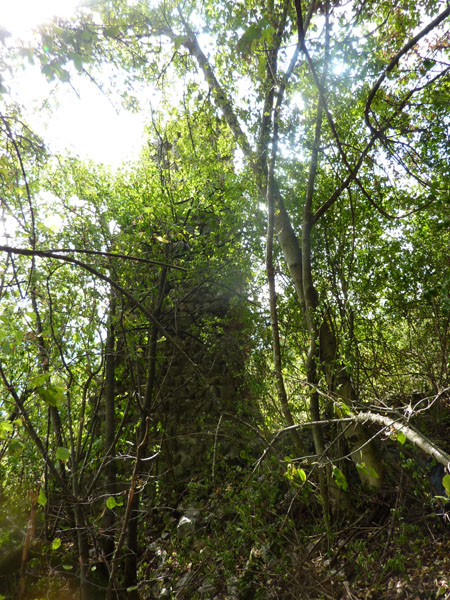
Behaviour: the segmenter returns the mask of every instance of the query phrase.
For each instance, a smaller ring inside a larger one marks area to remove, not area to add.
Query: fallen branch
[[[382,427],[374,437],[392,429],[396,434],[402,433],[408,441],[412,443],[426,454],[434,459],[445,467],[448,472],[450,472],[450,454],[442,450],[433,442],[423,434],[413,427],[405,422],[402,417],[391,417],[367,411],[341,418],[315,421],[311,421],[287,427],[277,431],[272,439],[265,449],[262,455],[256,462],[253,472],[257,469],[279,438],[284,434],[295,428],[300,429],[308,426],[317,425],[321,426],[333,423],[345,423],[358,422],[363,425],[369,422],[381,425]],[[351,452],[353,454],[359,450],[357,449]]]
[[[382,415],[370,412],[362,412],[353,416],[353,419],[363,424],[368,421],[382,425],[386,428],[393,430],[397,433],[401,433],[412,443],[428,455],[432,457],[449,471],[450,465],[450,455],[438,447],[435,443],[411,426],[404,423],[402,419],[397,419]]]

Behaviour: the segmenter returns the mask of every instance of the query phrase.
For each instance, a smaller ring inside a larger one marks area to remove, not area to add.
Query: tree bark
[[[358,423],[370,422],[379,424],[396,432],[396,434],[401,433],[411,442],[428,455],[444,466],[448,472],[450,468],[450,454],[442,450],[423,434],[411,426],[404,423],[403,419],[393,418],[368,411],[359,413],[353,417]]]
[[[107,330],[107,337],[105,345],[105,385],[104,394],[105,416],[104,439],[105,465],[105,492],[110,495],[114,494],[116,490],[116,480],[115,445],[115,329],[116,305],[115,292],[111,288],[110,295],[110,306]],[[106,509],[102,524],[104,532],[104,536],[102,546],[105,557],[108,562],[111,560],[114,550],[114,532],[115,518],[114,511]]]

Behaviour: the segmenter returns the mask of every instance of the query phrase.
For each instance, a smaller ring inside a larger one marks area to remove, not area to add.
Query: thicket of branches
[[[32,45],[4,42],[0,58],[3,68],[20,68],[26,56],[40,65],[51,86],[73,84],[82,75],[131,106],[139,102],[138,86],[163,99],[149,118],[148,141],[138,162],[115,171],[68,156],[56,156],[26,123],[26,108],[11,104],[8,88],[2,86],[0,179],[3,231],[1,250],[0,415],[0,577],[6,577],[5,592],[26,596],[27,557],[54,557],[74,572],[84,600],[103,588],[107,598],[155,593],[142,545],[168,528],[168,515],[191,503],[233,507],[247,526],[251,518],[243,509],[245,492],[262,520],[252,533],[262,537],[262,522],[278,509],[291,544],[302,527],[293,513],[307,510],[330,541],[333,529],[358,516],[364,502],[389,496],[402,464],[412,459],[424,472],[434,468],[442,495],[450,492],[448,429],[450,283],[449,258],[449,8],[443,3],[253,1],[231,2],[99,2],[81,10],[77,17],[40,28]],[[220,569],[228,569],[251,540],[250,530],[225,528],[217,539],[236,539],[234,559],[221,554]],[[240,593],[254,593],[246,564]],[[184,442],[198,451],[190,465],[183,454]],[[7,576],[18,567],[19,578],[10,581]],[[294,494],[288,502],[279,500],[281,493]],[[36,551],[35,537],[48,546]],[[95,583],[94,570],[106,577]],[[26,538],[19,531],[28,519]],[[109,82],[111,72],[122,84]]]

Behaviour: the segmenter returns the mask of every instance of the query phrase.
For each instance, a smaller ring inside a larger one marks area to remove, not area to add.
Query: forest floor
[[[303,590],[298,597],[306,599],[378,600],[407,599],[416,600],[435,599],[450,600],[450,523],[447,516],[433,514],[427,515],[410,513],[408,520],[393,514],[384,524],[350,527],[339,535],[339,542],[327,553],[318,553],[311,561],[314,566],[314,571],[306,564],[302,570],[303,582]]]
[[[395,494],[361,503],[361,515],[340,527],[332,527],[331,535],[324,532],[317,508],[298,499],[297,511],[291,500],[271,504],[270,493],[266,495],[265,507],[258,507],[265,515],[265,520],[259,514],[251,486],[246,490],[247,504],[238,506],[224,503],[224,499],[209,497],[206,503],[207,524],[189,537],[176,540],[174,524],[167,529],[171,534],[157,540],[149,547],[146,577],[153,582],[150,595],[141,598],[164,598],[182,600],[376,600],[408,599],[415,600],[435,599],[450,600],[450,519],[431,497],[418,493],[414,494],[399,488]],[[293,514],[290,523],[285,507]],[[154,586],[158,580],[165,583]]]
[[[335,516],[327,533],[315,485],[297,484],[283,475],[278,462],[266,463],[264,471],[249,479],[247,469],[224,469],[222,484],[213,486],[211,480],[194,479],[188,482],[183,493],[164,505],[147,504],[142,515],[137,593],[140,600],[437,600],[450,600],[450,516],[446,514],[414,471],[405,470],[391,489],[378,496],[354,495],[352,503],[352,517]],[[25,600],[76,600],[77,564],[70,536],[62,537],[61,546],[43,542],[39,554],[27,564]],[[108,579],[101,575],[101,563],[93,550],[90,574],[92,585],[92,600],[104,600]],[[0,600],[17,598],[17,572],[3,581],[0,575]],[[129,598],[128,592],[123,588],[121,598]]]

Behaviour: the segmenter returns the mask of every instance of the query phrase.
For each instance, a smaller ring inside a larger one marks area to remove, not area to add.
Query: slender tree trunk
[[[49,373],[49,362],[50,358],[44,338],[42,322],[36,296],[36,292],[33,286],[30,294],[32,303],[33,310],[35,317],[36,329],[38,344],[38,351],[41,368],[43,373]],[[64,447],[61,420],[57,406],[50,406],[49,410],[54,431],[57,444],[60,447]],[[61,472],[63,473],[64,469],[63,463],[60,463]]]
[[[149,430],[150,426],[150,419],[147,418],[142,439],[136,449],[136,458],[130,485],[127,504],[119,538],[116,545],[111,562],[110,578],[106,596],[106,600],[113,600],[115,593],[114,588],[119,555],[126,537],[130,538],[129,534],[130,528],[130,518],[132,513],[138,485],[138,477],[141,466],[142,458],[148,443]],[[129,591],[127,591],[127,599],[138,599],[139,595],[137,591],[137,580],[136,567],[130,574],[128,571],[128,565],[126,565],[125,574],[125,583]],[[127,581],[128,576],[133,581]]]
[[[265,193],[268,217],[267,222],[266,247],[266,273],[269,290],[269,300],[272,337],[272,349],[277,396],[285,421],[289,427],[295,424],[293,416],[290,408],[283,375],[283,370],[279,328],[275,274],[273,259],[273,249],[277,209],[276,200],[278,195],[275,177],[275,165],[277,160],[279,131],[278,112],[274,107],[277,66],[277,58],[281,36],[285,26],[288,5],[285,1],[282,20],[279,24],[275,44],[268,54],[268,58],[266,70],[268,90],[265,96],[264,106],[262,111],[260,136],[258,142],[258,155],[259,159],[255,167],[257,171],[261,193]],[[297,452],[301,455],[307,452],[297,429],[292,429],[290,435]],[[268,155],[271,144],[271,154],[269,159]],[[277,103],[282,99],[278,95]]]
[[[281,347],[280,342],[275,281],[275,277],[273,265],[273,243],[274,221],[274,208],[273,195],[270,182],[268,186],[267,200],[269,217],[268,222],[266,253],[266,271],[269,289],[269,298],[272,334],[272,344],[275,375],[275,381],[278,399],[282,410],[283,415],[288,426],[293,426],[295,422],[290,409],[283,376],[282,368]],[[293,442],[297,452],[301,455],[306,453],[306,449],[301,439],[297,429],[292,429],[290,433]]]
[[[157,354],[157,346],[159,331],[157,326],[153,324],[150,331],[150,335],[148,347],[147,376],[144,399],[142,410],[140,431],[137,446],[140,450],[141,455],[144,455],[147,449],[148,443],[149,418],[151,414],[156,380]],[[138,528],[139,520],[139,515],[140,495],[137,489],[131,499],[128,527],[127,536],[127,542],[128,554],[125,560],[124,579],[127,588],[135,588],[137,583]],[[158,295],[155,303],[154,314],[157,320],[161,312],[162,304],[166,291],[167,268],[163,268],[161,271],[159,284]],[[133,590],[129,595],[130,600],[137,600],[138,596],[137,591]]]
[[[340,364],[337,352],[337,344],[334,332],[324,318],[320,332],[320,356],[322,369],[326,378],[330,397],[334,397],[351,407],[355,402],[357,398],[350,376]],[[383,469],[374,445],[370,440],[365,428],[360,422],[357,421],[349,427],[344,427],[344,435],[350,450],[353,462],[357,465],[359,477],[363,486],[370,490],[377,490],[381,487],[382,481]]]
[[[115,445],[115,332],[116,304],[115,292],[111,288],[110,295],[110,307],[107,336],[105,347],[105,385],[104,394],[105,416],[104,438],[105,464],[105,492],[110,495],[115,493],[116,489],[116,480]],[[113,510],[106,510],[103,522],[104,537],[102,546],[105,557],[108,562],[111,560],[114,550],[114,534],[115,516]]]
[[[72,494],[74,501],[74,507],[68,507],[69,519],[74,523],[76,532],[76,541],[78,549],[80,570],[80,582],[81,600],[88,600],[88,581],[87,581],[89,558],[89,546],[85,519],[81,504],[78,500],[80,497],[80,492],[76,475],[77,466],[73,463],[72,468],[73,472],[71,477],[72,485]],[[42,371],[49,374],[50,368],[49,361],[50,357],[44,337],[42,322],[36,296],[36,292],[34,287],[31,292],[31,297],[33,309],[35,315],[39,354]],[[49,410],[55,435],[57,446],[64,447],[61,418],[57,407],[51,406]],[[59,461],[59,466],[61,474],[61,478],[65,485],[69,485],[67,474],[63,461]],[[74,460],[74,448],[72,442],[72,460]],[[70,436],[73,441],[72,432],[70,431]],[[68,427],[71,428],[71,422]]]
[[[89,558],[89,546],[85,519],[82,508],[78,501],[75,505],[74,515],[75,517],[75,524],[77,536],[77,541],[79,561],[80,571],[80,582],[81,600],[89,600],[88,570]],[[74,495],[78,490],[74,489]],[[76,481],[74,477],[72,481]]]

